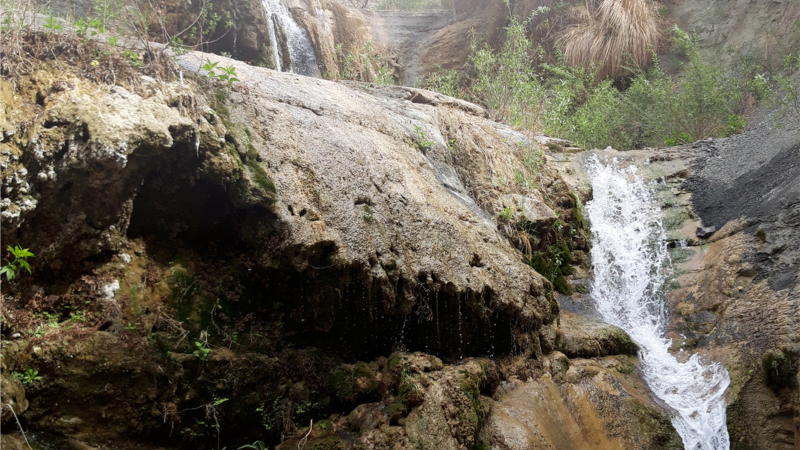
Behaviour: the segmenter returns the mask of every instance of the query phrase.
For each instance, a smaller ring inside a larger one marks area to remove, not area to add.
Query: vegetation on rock
[[[512,15],[503,33],[502,44],[493,49],[474,35],[468,67],[461,73],[453,70],[433,72],[426,79],[426,88],[473,101],[486,107],[492,117],[537,132],[572,140],[585,148],[603,148],[607,146],[623,149],[682,144],[713,137],[726,136],[741,132],[747,124],[746,118],[757,104],[777,104],[788,111],[795,102],[793,83],[786,81],[794,69],[791,63],[782,68],[771,68],[767,61],[739,58],[729,65],[709,60],[698,52],[696,38],[675,26],[670,31],[672,44],[682,59],[680,76],[670,76],[661,69],[652,44],[660,33],[654,26],[654,10],[648,2],[610,2],[603,2],[604,14],[611,14],[611,4],[620,11],[631,8],[648,17],[640,36],[616,36],[607,42],[600,30],[610,27],[607,19],[592,19],[591,25],[570,29],[562,51],[557,44],[549,50],[529,38],[529,28],[553,13],[547,8],[536,9],[526,20]],[[635,55],[623,50],[623,41],[636,46]],[[632,61],[615,60],[612,54],[627,54]]]

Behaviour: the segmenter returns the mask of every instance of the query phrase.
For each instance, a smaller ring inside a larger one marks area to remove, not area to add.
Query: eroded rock
[[[591,318],[567,311],[561,311],[559,318],[561,336],[557,341],[556,349],[570,358],[581,358],[600,357],[612,355],[636,355],[638,348],[625,331],[619,328]]]
[[[491,443],[491,449],[522,450],[533,448],[554,449],[592,449],[596,448],[619,449],[642,448],[680,448],[680,438],[670,424],[669,417],[643,393],[647,390],[636,374],[636,360],[629,357],[604,358],[596,360],[567,359],[562,356],[551,358],[553,375],[548,373],[539,378],[498,390],[493,408],[481,433],[482,440]]]

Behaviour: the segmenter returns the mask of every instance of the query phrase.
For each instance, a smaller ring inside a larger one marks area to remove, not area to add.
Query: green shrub
[[[415,125],[415,130],[414,132],[417,137],[417,143],[418,147],[424,154],[432,148],[435,142],[427,138],[424,132],[420,127]]]
[[[612,84],[611,80],[605,80],[590,91],[586,102],[578,106],[567,122],[569,127],[564,134],[584,148],[603,148],[609,145],[615,148],[628,148],[632,147],[632,141],[625,126],[625,118],[621,111],[624,96]]]
[[[726,65],[705,59],[698,51],[696,38],[676,27],[670,31],[684,60],[680,76],[673,77],[662,71],[655,56],[649,69],[636,71],[634,76],[621,82],[596,81],[597,66],[569,66],[557,48],[554,55],[546,55],[542,47],[534,45],[527,37],[526,27],[530,21],[511,16],[499,49],[493,49],[473,36],[468,66],[463,77],[456,71],[437,70],[427,77],[424,87],[448,95],[457,96],[484,106],[493,119],[538,132],[574,141],[584,148],[603,148],[607,146],[622,149],[684,144],[711,137],[728,136],[743,131],[747,124],[745,113],[750,105],[772,101],[795,117],[800,118],[800,93],[790,76],[767,76],[756,58],[739,58]],[[785,63],[784,73],[800,68],[800,58],[789,57]],[[534,15],[547,13],[548,9],[536,10]],[[778,97],[773,93],[776,88],[784,94]]]
[[[198,360],[203,361],[207,361],[209,355],[211,351],[206,342],[194,341],[195,351],[194,349],[193,354]]]
[[[471,53],[469,60],[473,68],[468,90],[469,99],[486,107],[493,119],[528,128],[536,124],[538,117],[538,107],[544,94],[542,86],[533,70],[538,64],[539,52],[526,37],[525,23],[513,16],[511,22],[505,30],[506,36],[500,51],[495,51],[485,44],[481,46],[474,35],[471,42]]]
[[[205,63],[200,67],[207,73],[201,77],[213,80],[217,80],[227,84],[229,86],[233,83],[239,81],[236,75],[236,70],[234,66],[230,65],[226,67],[222,67],[218,66],[219,62],[211,62],[208,58]],[[220,73],[216,73],[217,69]]]
[[[394,75],[394,71],[389,65],[388,57],[371,40],[363,43],[350,49],[345,50],[342,44],[337,44],[335,48],[336,52],[339,74],[339,79],[366,82],[372,82],[378,84],[395,84]]]
[[[7,248],[13,257],[13,260],[5,259],[7,263],[0,268],[0,275],[5,274],[8,281],[13,280],[16,276],[20,269],[25,269],[30,274],[32,269],[27,261],[27,258],[36,256],[27,249],[23,249],[18,245],[13,247],[9,245]]]
[[[440,67],[442,66],[437,65],[436,70],[427,75],[424,82],[423,88],[453,97],[456,97],[460,96],[460,75],[458,71],[454,70],[445,70]]]

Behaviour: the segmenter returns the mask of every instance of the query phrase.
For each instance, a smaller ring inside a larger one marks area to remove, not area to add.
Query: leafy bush
[[[195,349],[193,352],[194,356],[201,361],[206,361],[211,350],[205,342],[195,341],[194,343]]]
[[[596,81],[605,69],[592,65],[569,65],[566,56],[557,50],[549,56],[526,37],[526,26],[534,16],[547,13],[547,9],[539,9],[526,21],[511,16],[500,48],[495,50],[473,38],[468,68],[463,80],[456,71],[437,71],[428,76],[425,87],[449,95],[456,95],[484,106],[492,118],[549,135],[571,140],[586,148],[611,146],[620,149],[682,144],[716,136],[728,136],[743,131],[747,123],[745,114],[752,105],[776,98],[771,92],[778,86],[785,94],[779,98],[783,108],[800,117],[800,95],[789,77],[767,77],[758,61],[741,59],[730,65],[715,64],[699,55],[696,38],[676,27],[670,32],[684,61],[680,76],[672,77],[662,71],[653,53],[649,70],[632,69],[635,76],[619,83],[608,79]],[[787,60],[787,67],[800,67],[800,58]]]
[[[485,106],[493,119],[506,121],[514,125],[529,127],[535,124],[539,105],[544,93],[542,86],[533,70],[538,61],[536,50],[525,35],[525,23],[512,16],[510,25],[505,29],[506,37],[500,50],[496,51],[485,45],[481,46],[474,35],[472,39],[469,61],[473,68],[468,94],[470,99]]]
[[[675,40],[688,61],[684,63],[681,76],[675,79],[662,72],[655,57],[653,67],[632,80],[631,85],[625,92],[621,113],[628,121],[627,128],[640,145],[672,145],[691,142],[715,136],[728,136],[742,131],[747,124],[741,113],[747,100],[764,101],[767,96],[765,92],[769,87],[764,79],[750,70],[713,64],[702,57],[697,50],[696,39],[676,27],[672,31]]]
[[[207,78],[213,80],[217,80],[225,83],[229,86],[233,83],[240,80],[236,77],[236,70],[234,66],[230,65],[226,67],[218,67],[219,62],[211,62],[208,58],[205,63],[200,68],[206,71],[207,75],[203,75],[203,78]],[[217,69],[222,73],[215,73]]]
[[[388,58],[381,49],[375,46],[372,40],[365,42],[360,45],[350,49],[345,50],[341,43],[335,46],[339,73],[339,79],[366,82],[373,82],[379,84],[395,84],[394,77],[394,71],[389,65]]]
[[[420,127],[415,125],[415,129],[414,133],[416,134],[417,138],[417,143],[418,147],[424,154],[432,148],[435,142],[427,138],[424,132]]]
[[[460,85],[460,76],[457,70],[445,70],[437,65],[436,67],[436,71],[427,75],[422,86],[426,89],[453,97],[459,97],[461,92]]]
[[[625,128],[625,117],[619,112],[625,99],[624,95],[615,88],[610,80],[606,80],[591,90],[585,103],[578,107],[568,120],[569,129],[564,134],[584,148],[603,148],[609,145],[615,148],[628,148],[632,147],[632,141]]]

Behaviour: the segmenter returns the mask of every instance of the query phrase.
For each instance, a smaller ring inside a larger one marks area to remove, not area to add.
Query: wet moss
[[[329,391],[336,397],[344,400],[351,401],[355,400],[360,394],[370,394],[377,390],[379,385],[373,367],[366,363],[360,361],[353,365],[341,365],[333,369],[330,374],[329,381]]]
[[[557,301],[553,298],[552,294],[548,294],[547,297],[549,303],[548,306],[548,316],[544,324],[548,325],[554,322],[558,318],[560,311],[560,309]]]
[[[249,170],[253,180],[263,193],[268,195],[274,202],[274,197],[277,192],[275,185],[269,177],[267,173],[259,163],[258,165],[258,155],[254,146],[248,142],[247,145],[247,152],[246,165]]]
[[[687,261],[692,258],[695,254],[695,250],[691,248],[683,247],[676,247],[669,250],[670,257],[673,263],[683,263]]]
[[[566,240],[560,240],[554,245],[550,245],[546,250],[535,252],[529,257],[529,263],[533,269],[548,279],[553,285],[555,289],[563,294],[570,295],[573,293],[573,289],[564,276],[572,274],[571,261],[571,252],[568,244]]]
[[[625,374],[630,374],[634,372],[635,368],[635,366],[631,360],[627,359],[623,361],[622,361],[617,365],[615,369],[620,373]]]
[[[573,220],[579,229],[587,229],[587,223],[585,218],[584,209],[581,201],[579,197],[573,192],[568,193],[573,200],[574,206],[572,213]]]
[[[259,163],[259,156],[255,147],[252,143],[253,136],[251,131],[246,125],[233,123],[230,117],[230,112],[227,106],[228,99],[226,93],[223,89],[219,89],[214,92],[213,103],[216,114],[222,122],[230,135],[229,137],[235,142],[237,146],[244,146],[246,149],[244,161],[244,165],[248,171],[250,178],[256,185],[265,197],[274,202],[277,191],[276,187],[267,173]],[[234,156],[239,160],[238,154]]]
[[[762,372],[764,383],[777,394],[781,390],[788,387],[795,387],[797,384],[797,375],[800,364],[800,351],[785,348],[781,350],[771,350],[766,352],[762,358]]]
[[[570,295],[573,293],[573,289],[564,276],[559,274],[552,282],[555,289],[559,292],[566,295]]]
[[[327,437],[310,442],[306,448],[313,450],[343,450],[345,447],[342,441],[338,437],[334,436],[327,436]]]
[[[477,440],[473,445],[470,450],[491,450],[491,448],[489,444],[482,440]]]
[[[672,450],[682,450],[684,447],[681,439],[671,422],[670,418],[666,412],[658,410],[641,402],[633,397],[629,397],[626,401],[626,408],[632,412],[632,415],[636,420],[634,424],[639,430],[639,435],[643,437],[646,442],[651,442],[657,445],[657,448],[662,448]]]
[[[472,409],[468,415],[464,420],[475,423],[475,429],[473,437],[473,444],[472,448],[482,448],[477,446],[481,442],[479,438],[480,432],[484,424],[486,417],[486,413],[480,399],[480,388],[485,376],[484,372],[476,374],[462,372],[462,377],[460,383],[460,387],[471,403]]]

